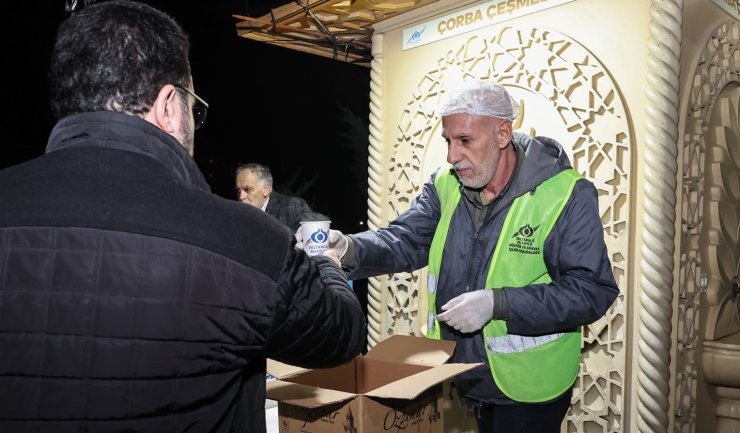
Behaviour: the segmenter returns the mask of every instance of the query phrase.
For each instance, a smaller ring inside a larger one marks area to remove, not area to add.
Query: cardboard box
[[[278,401],[278,421],[280,433],[370,433],[381,432],[407,433],[411,432],[444,433],[442,381],[482,364],[445,364],[454,351],[455,342],[397,335],[380,342],[364,356],[359,356],[350,362],[335,368],[308,370],[268,360],[268,372],[277,378],[267,383],[267,398]]]

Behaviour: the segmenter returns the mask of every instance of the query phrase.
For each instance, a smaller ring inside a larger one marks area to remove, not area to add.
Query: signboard
[[[540,11],[571,2],[576,0],[494,0],[447,15],[403,30],[403,50],[410,49],[488,26],[497,23]],[[719,2],[723,0],[713,0]]]

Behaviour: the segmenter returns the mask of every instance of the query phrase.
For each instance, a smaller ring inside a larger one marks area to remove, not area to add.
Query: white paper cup
[[[311,256],[321,254],[329,248],[329,244],[328,240],[329,236],[330,221],[306,221],[301,223],[301,228],[304,247],[304,251]]]

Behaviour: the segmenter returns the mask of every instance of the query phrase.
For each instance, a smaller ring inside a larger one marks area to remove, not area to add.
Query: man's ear
[[[499,128],[497,132],[498,146],[502,149],[509,145],[509,143],[513,134],[512,126],[512,122],[507,120],[502,120],[499,125]]]
[[[263,197],[268,197],[270,194],[272,190],[272,185],[269,183],[265,182],[262,187],[262,191]]]
[[[174,135],[178,129],[181,119],[181,101],[177,98],[176,89],[173,85],[167,84],[161,88],[151,108],[144,118],[170,135]]]

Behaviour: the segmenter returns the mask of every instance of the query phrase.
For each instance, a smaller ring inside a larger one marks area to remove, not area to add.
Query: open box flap
[[[313,408],[332,403],[336,403],[354,398],[356,395],[351,393],[321,388],[277,380],[272,380],[266,384],[266,398],[307,408]]]
[[[476,363],[474,364],[444,364],[412,375],[375,389],[364,394],[371,397],[392,398],[413,399],[427,389],[443,381],[461,373],[483,365],[482,363]]]
[[[266,359],[266,372],[278,379],[284,379],[295,376],[302,373],[318,369],[314,369],[299,367],[284,363],[268,358]],[[342,365],[342,366],[353,363],[363,356],[359,355],[358,356]]]
[[[278,379],[283,379],[310,370],[308,369],[294,366],[287,364],[268,358],[266,366],[266,372]]]
[[[429,339],[424,337],[419,337],[400,335],[394,335],[376,344],[365,356],[366,358],[377,359],[388,361],[396,361],[431,366],[444,364],[450,357],[454,351],[455,345],[455,341]]]

